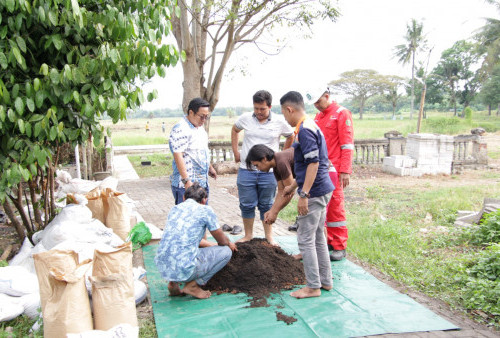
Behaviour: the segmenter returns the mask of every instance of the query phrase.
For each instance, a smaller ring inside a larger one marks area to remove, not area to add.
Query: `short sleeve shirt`
[[[284,180],[292,175],[292,177],[295,177],[294,170],[294,148],[292,147],[280,152],[274,153],[274,158],[276,163],[276,167],[275,167],[273,172],[276,179],[278,181]]]
[[[208,186],[209,157],[208,140],[208,135],[203,127],[195,127],[185,116],[172,128],[169,139],[169,146],[172,153],[177,153],[182,152],[186,168],[189,178],[192,182],[197,182],[204,187]],[[173,167],[173,173],[170,178],[172,186],[183,188],[184,186],[181,181],[181,177],[177,165],[174,160]]]
[[[328,170],[329,168],[329,162],[325,139],[320,129],[312,119],[306,118],[300,126],[293,146],[294,150],[294,168],[296,175],[296,182],[301,192],[305,179],[307,168],[310,163],[319,163],[315,180],[309,192],[311,197],[317,197],[322,196],[333,191],[334,187],[330,178]]]
[[[196,263],[196,259],[199,253],[199,244],[206,230],[213,231],[219,228],[216,215],[210,206],[200,204],[191,198],[181,203],[174,206],[169,213],[168,217],[158,249],[155,258],[155,262],[160,273],[166,280],[179,282],[186,281],[193,275]]]
[[[288,137],[293,134],[293,129],[286,121],[283,116],[270,112],[268,119],[264,123],[260,123],[253,112],[248,112],[241,115],[234,124],[237,128],[244,131],[244,136],[241,151],[241,159],[240,168],[247,169],[246,164],[246,158],[249,151],[255,144],[263,144],[277,152],[279,151],[280,136]]]

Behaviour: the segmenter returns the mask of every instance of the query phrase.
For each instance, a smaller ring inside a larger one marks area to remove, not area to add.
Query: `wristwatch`
[[[298,194],[300,198],[309,198],[310,196],[310,194],[303,191],[300,191]]]
[[[190,182],[190,179],[188,178],[182,178],[181,181],[185,186],[189,180]]]

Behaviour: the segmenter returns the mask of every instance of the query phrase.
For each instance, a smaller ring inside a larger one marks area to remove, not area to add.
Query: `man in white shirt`
[[[203,125],[210,115],[208,102],[200,98],[195,98],[189,102],[187,114],[172,128],[169,139],[169,146],[174,158],[173,167],[173,173],[171,176],[171,186],[176,205],[183,202],[183,197],[186,189],[190,187],[194,182],[198,182],[208,192],[208,175],[216,179],[217,174],[210,162],[208,143],[208,136]]]
[[[273,204],[277,185],[273,172],[264,172],[257,170],[248,170],[245,162],[249,149],[257,144],[263,144],[277,152],[279,151],[280,136],[286,137],[284,149],[289,148],[293,141],[293,129],[286,121],[283,116],[271,112],[272,96],[268,91],[260,90],[254,94],[253,99],[254,112],[245,113],[239,117],[233,126],[231,135],[232,147],[236,163],[240,162],[237,180],[240,208],[243,220],[245,235],[239,242],[250,241],[253,237],[253,227],[255,215],[255,207],[259,208],[260,218],[263,223],[266,239],[273,245],[277,245],[272,236],[272,225],[264,223],[264,216]],[[239,134],[241,130],[245,130],[241,152],[238,148]],[[241,231],[241,227],[235,226],[233,230],[233,235]]]

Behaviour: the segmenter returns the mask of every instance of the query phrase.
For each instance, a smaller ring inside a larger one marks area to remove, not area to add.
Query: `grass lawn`
[[[172,162],[173,158],[171,154],[150,154],[148,155],[128,155],[128,158],[140,178],[144,178],[166,176],[170,175],[172,172]],[[150,161],[152,165],[143,165],[140,163],[144,161]]]
[[[166,144],[171,128],[181,117],[173,118],[133,119],[112,124],[111,120],[103,120],[102,124],[111,131],[112,142],[116,146],[129,145]],[[487,112],[474,112],[471,121],[459,118],[452,118],[452,113],[434,112],[427,112],[428,119],[423,120],[421,132],[426,133],[436,133],[454,135],[463,133],[468,134],[472,128],[482,127],[491,132],[500,130],[500,117],[494,116],[487,116]],[[356,139],[383,138],[383,134],[394,129],[405,135],[416,132],[417,118],[410,119],[403,113],[403,120],[384,119],[384,114],[365,114],[364,119],[359,121],[358,115],[354,115],[354,130]],[[211,140],[230,140],[231,128],[238,117],[213,116],[211,120],[209,135]],[[145,131],[146,122],[150,123],[150,132]],[[165,133],[162,132],[162,121],[166,127]]]

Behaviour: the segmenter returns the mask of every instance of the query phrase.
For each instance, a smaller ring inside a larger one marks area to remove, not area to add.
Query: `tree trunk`
[[[82,157],[82,163],[83,179],[86,180],[88,179],[88,173],[87,158],[86,154],[87,152],[86,147],[84,144],[80,146]]]
[[[183,95],[182,104],[183,112],[187,114],[188,103],[194,98],[198,97],[202,97],[201,92],[203,77],[202,73],[197,63],[195,55],[186,51],[186,60],[182,63],[183,73],[183,78],[184,80],[182,84],[183,88]]]
[[[7,199],[4,200],[3,207],[4,209],[11,222],[14,226],[21,242],[23,242],[26,236],[24,227],[21,225],[15,216],[14,211],[13,211],[11,206]]]
[[[87,150],[87,156],[88,176],[88,180],[92,180],[93,178],[93,144],[92,135],[90,134],[89,136]]]
[[[414,66],[415,56],[415,52],[413,52],[412,55],[412,76],[411,95],[411,106],[410,115],[410,119],[411,121],[414,109],[414,86],[415,88],[414,81]]]
[[[36,195],[37,185],[34,179],[33,179],[28,182],[30,193],[31,203],[34,213],[36,227],[35,231],[40,230],[43,226],[43,222],[41,217],[40,204],[37,196]],[[38,179],[38,176],[35,178]]]
[[[424,83],[420,103],[420,107],[419,112],[417,126],[417,133],[420,133],[421,125],[425,101],[426,91],[426,85],[424,81]]]
[[[23,225],[28,232],[32,234],[33,230],[31,226],[31,221],[27,216],[25,210],[24,212],[24,207],[22,195],[22,183],[19,183],[17,187],[17,198],[12,197],[14,196],[8,195],[8,196],[14,205],[18,212],[21,218]]]
[[[488,116],[491,116],[491,104],[488,104]]]
[[[360,120],[364,119],[363,118],[364,110],[365,101],[366,101],[365,99],[361,99],[360,104],[360,111],[359,109],[360,116]]]
[[[500,104],[499,102],[496,115],[498,115],[496,116],[500,115]]]

